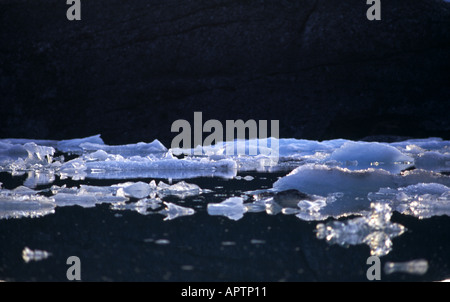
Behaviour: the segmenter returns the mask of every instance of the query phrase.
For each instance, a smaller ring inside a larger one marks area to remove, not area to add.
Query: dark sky
[[[187,0],[134,1],[100,0],[81,1],[81,21],[68,21],[66,17],[68,6],[64,0],[0,1],[0,137],[16,137],[62,139],[87,136],[99,133],[107,143],[118,144],[159,139],[167,145],[176,134],[170,132],[172,123],[179,118],[193,122],[194,111],[202,111],[204,120],[280,120],[280,137],[316,139],[340,138],[390,140],[392,136],[415,137],[439,136],[449,139],[450,61],[450,4],[440,0],[382,1],[381,21],[368,21],[365,14],[369,6],[362,0],[340,2],[320,0],[264,1],[212,0],[193,1]]]

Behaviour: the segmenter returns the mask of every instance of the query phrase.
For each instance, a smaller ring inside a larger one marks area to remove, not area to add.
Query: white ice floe
[[[83,143],[87,143],[104,144],[103,140],[101,139],[99,134],[90,137],[74,139],[62,140],[53,140],[31,139],[24,139],[18,138],[0,139],[0,144],[5,143],[19,145],[24,145],[28,143],[33,143],[42,146],[52,147],[57,150],[62,152],[69,153],[80,153],[83,149],[79,146]]]
[[[237,220],[241,219],[246,211],[246,208],[243,203],[243,198],[239,197],[232,197],[220,203],[209,203],[207,206],[207,211],[209,215],[216,216],[224,216],[232,220]]]
[[[390,173],[384,170],[368,169],[354,171],[338,167],[329,167],[325,165],[320,165],[308,164],[299,167],[292,171],[291,173],[275,182],[272,188],[276,191],[283,191],[294,189],[315,196],[314,206],[322,199],[321,207],[316,212],[300,213],[299,218],[307,220],[320,220],[331,216],[335,218],[346,215],[363,213],[369,210],[370,200],[368,197],[369,193],[376,192],[381,188],[385,188],[389,187],[394,188],[422,183],[437,183],[445,185],[450,185],[450,177],[439,174],[421,170],[408,171],[399,175]],[[342,193],[333,197],[334,202],[328,197],[336,193]],[[311,216],[308,214],[315,214]]]
[[[450,153],[440,153],[433,151],[425,152],[416,157],[415,162],[415,167],[419,169],[423,169],[431,171],[440,172],[450,172]]]
[[[364,216],[344,221],[331,221],[325,224],[321,223],[316,226],[316,236],[320,239],[324,239],[330,244],[337,244],[345,247],[352,245],[365,244],[369,246],[371,255],[379,256],[386,256],[392,249],[392,238],[399,236],[405,232],[406,228],[399,224],[390,222],[392,212],[390,206],[386,204],[371,203],[371,212]]]
[[[164,159],[156,160],[146,157],[138,157],[136,156],[129,159],[89,161],[84,161],[79,158],[70,161],[63,164],[59,170],[59,174],[65,177],[75,177],[78,179],[88,178],[101,179],[116,179],[139,178],[162,178],[183,179],[205,176],[214,176],[228,178],[233,178],[236,174],[236,163],[231,160],[219,160],[217,161],[205,159]]]
[[[83,150],[83,151],[88,153],[95,152],[100,150],[110,154],[116,155],[120,155],[125,158],[136,156],[140,156],[144,157],[152,155],[159,158],[163,156],[168,150],[161,142],[155,139],[153,142],[149,143],[140,142],[135,144],[121,145],[108,145],[86,142],[79,145]]]
[[[0,219],[9,218],[21,218],[28,217],[32,218],[39,217],[54,213],[55,205],[54,199],[39,195],[17,194],[11,195],[0,195]]]

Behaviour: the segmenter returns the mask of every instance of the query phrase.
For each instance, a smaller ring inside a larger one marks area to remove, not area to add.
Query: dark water
[[[186,180],[214,192],[184,199],[167,197],[163,200],[196,209],[196,214],[165,221],[162,215],[142,215],[137,212],[128,210],[123,211],[111,210],[109,204],[102,204],[92,208],[83,208],[78,206],[56,207],[55,213],[39,218],[29,218],[0,220],[0,279],[8,281],[67,281],[66,272],[70,265],[66,264],[68,256],[78,256],[81,262],[81,280],[86,281],[322,281],[367,281],[366,272],[370,265],[365,263],[371,252],[366,245],[351,246],[347,248],[329,244],[316,238],[314,231],[318,222],[305,222],[292,215],[269,215],[265,213],[246,213],[242,219],[233,221],[225,217],[208,215],[206,205],[211,202],[220,202],[233,195],[240,196],[242,192],[271,186],[277,178],[286,173],[244,173],[255,177],[252,181],[211,178],[201,178]],[[401,262],[417,259],[427,259],[430,267],[425,275],[419,276],[404,273],[382,274],[381,281],[439,281],[450,277],[450,243],[448,233],[450,226],[450,218],[446,216],[436,217],[421,220],[395,212],[391,220],[402,224],[408,229],[406,233],[393,239],[393,249],[387,256],[381,257],[381,265],[388,261]],[[22,251],[25,247],[48,251],[53,255],[44,260],[26,263],[22,258]],[[23,177],[13,177],[5,173],[0,173],[0,180],[5,188],[13,188],[23,183]],[[63,181],[69,187],[81,184],[100,185],[110,185],[124,181],[109,180],[105,181],[87,179],[83,181]],[[55,184],[64,184],[57,177]],[[148,182],[152,179],[139,180]]]

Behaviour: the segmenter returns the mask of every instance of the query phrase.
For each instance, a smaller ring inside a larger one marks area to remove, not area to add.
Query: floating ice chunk
[[[439,172],[450,172],[450,153],[443,154],[436,152],[425,152],[415,159],[415,168]]]
[[[417,217],[420,219],[443,215],[450,216],[450,188],[442,184],[430,183],[429,184],[421,183],[415,185],[411,185],[406,187],[401,187],[397,189],[386,188],[382,188],[375,193],[368,193],[368,199],[379,202],[384,202],[390,204],[394,209],[403,214]]]
[[[2,189],[1,190],[1,185],[0,188],[0,196],[21,196],[26,195],[30,196],[35,195],[39,192],[24,186],[19,186],[12,190]]]
[[[446,150],[448,151],[450,147],[450,141],[445,141],[441,138],[436,138],[430,137],[432,138],[420,139],[412,139],[401,142],[397,142],[389,144],[400,149],[400,150],[405,149],[409,146],[415,146],[428,151],[439,151]]]
[[[100,136],[100,134],[92,136],[89,137],[76,139],[62,140],[57,142],[56,149],[62,152],[67,153],[82,154],[83,150],[81,146],[83,144],[90,143],[100,145],[104,145],[104,143]]]
[[[52,255],[52,254],[46,251],[42,250],[31,250],[31,249],[27,247],[26,246],[22,252],[22,256],[23,260],[27,263],[31,261],[40,261],[46,259]]]
[[[79,193],[82,194],[90,193],[96,195],[96,196],[105,195],[111,195],[116,194],[117,191],[119,187],[117,186],[100,186],[84,185],[80,185]]]
[[[154,213],[153,211],[161,207],[163,202],[161,199],[157,198],[146,198],[136,201],[138,202],[130,203],[120,202],[114,203],[111,205],[111,209],[114,210],[130,210],[138,212],[139,214],[146,215]],[[152,211],[149,211],[149,209],[152,210]]]
[[[417,259],[419,260],[414,260],[406,262],[395,263],[393,262],[387,262],[384,267],[384,272],[387,274],[391,274],[396,272],[400,272],[417,275],[424,275],[427,271],[429,266],[428,265],[428,261],[424,259]]]
[[[405,232],[406,228],[399,224],[390,222],[391,213],[391,208],[386,204],[372,203],[371,208],[372,212],[365,216],[348,220],[344,222],[336,221],[332,221],[325,224],[321,223],[316,226],[316,236],[320,239],[326,239],[329,244],[337,244],[346,247],[349,245],[366,244],[371,248],[371,255],[380,256],[388,255],[392,248],[392,238],[399,236]]]
[[[87,169],[86,164],[84,160],[80,158],[77,158],[62,164],[58,172],[58,175],[59,173],[61,179],[65,179],[69,177],[70,177],[74,180],[83,180],[86,176],[87,175],[86,171]]]
[[[34,143],[27,143],[23,145],[16,145],[5,143],[0,143],[0,165],[2,165],[2,170],[27,170],[30,166],[35,165],[37,167],[45,166],[49,165],[52,161],[52,157],[55,151],[53,147],[39,146]]]
[[[220,203],[209,203],[207,206],[207,210],[208,214],[213,216],[217,215],[221,216],[225,216],[233,220],[238,220],[242,218],[246,210],[245,206],[243,204],[243,198],[239,197],[232,197]]]
[[[166,207],[166,208],[158,212],[161,214],[166,216],[167,217],[163,220],[170,220],[183,216],[193,215],[195,212],[195,210],[190,208],[184,207],[168,202],[163,202]]]
[[[80,145],[85,152],[92,152],[100,150],[104,151],[109,154],[113,154],[120,155],[124,157],[141,156],[157,155],[159,157],[163,156],[168,150],[161,142],[155,139],[152,143],[146,143],[140,142],[136,144],[122,145],[117,145],[113,146],[100,144],[90,143],[84,143]]]
[[[55,201],[57,206],[61,207],[68,206],[72,206],[77,205],[85,208],[94,207],[97,203],[98,202],[94,195],[80,195],[65,193],[58,193],[52,197],[56,200]]]
[[[54,213],[55,203],[53,198],[49,198],[44,196],[37,195],[19,194],[13,195],[0,195],[0,219],[7,218],[39,217],[50,214]]]
[[[94,136],[83,138],[78,139],[60,140],[62,141],[54,140],[30,139],[12,138],[4,139],[0,139],[0,145],[3,143],[22,145],[29,143],[33,143],[37,145],[42,146],[52,147],[57,150],[63,152],[67,153],[74,152],[81,152],[80,144],[89,142],[90,143],[100,144],[104,144],[103,140],[100,137],[100,135],[94,135]]]
[[[214,161],[195,159],[168,159],[154,160],[147,158],[132,158],[128,159],[113,161],[107,161],[81,162],[85,166],[85,170],[75,169],[68,167],[60,171],[70,176],[70,172],[80,175],[85,172],[87,178],[102,179],[116,179],[139,178],[163,178],[182,179],[198,177],[212,177],[214,176],[228,178],[233,178],[236,174],[236,162],[232,160],[226,160]]]
[[[342,192],[347,197],[366,197],[369,192],[375,192],[381,187],[396,187],[424,182],[429,183],[433,182],[445,184],[450,184],[450,177],[421,170],[408,171],[400,175],[395,175],[383,170],[376,170],[371,168],[364,170],[360,170],[352,171],[348,169],[337,167],[329,167],[325,165],[306,164],[297,168],[287,175],[274,183],[273,188],[278,191],[292,189],[296,189],[302,192],[324,196],[326,196],[331,193]]]
[[[351,170],[357,170],[366,169],[371,167],[384,169],[393,173],[398,173],[408,167],[412,166],[414,159],[402,153],[398,149],[387,144],[372,142],[345,142],[342,146],[331,153],[329,160],[334,160],[340,162],[342,166],[347,167]]]
[[[48,164],[52,162],[52,157],[54,154],[55,150],[53,147],[39,146],[37,144],[33,143],[27,143],[23,145],[23,146],[28,153],[28,155],[27,160],[26,158],[27,163],[39,163]]]
[[[161,181],[160,181],[156,189],[157,189],[158,196],[162,197],[171,195],[172,196],[176,196],[183,199],[190,196],[195,196],[204,193],[210,192],[210,190],[202,190],[199,186],[181,181],[173,185],[169,185]]]
[[[29,155],[28,154],[27,150],[21,145],[13,144],[5,142],[0,142],[0,164],[5,165],[20,158],[25,158]]]
[[[368,192],[375,190],[383,186],[393,183],[393,175],[386,171],[370,169],[357,171],[351,171],[345,168],[333,167],[331,168],[325,165],[320,165],[308,164],[299,167],[292,171],[291,173],[275,182],[273,186],[274,190],[283,191],[293,189],[309,194],[313,194],[321,196],[326,196],[331,193],[342,192],[348,197],[352,199],[357,196],[366,197]]]
[[[55,175],[53,170],[38,170],[34,171],[30,171],[28,172],[28,176],[24,183],[24,185],[30,188],[34,188],[41,185],[45,185],[53,183],[55,180]]]
[[[141,199],[150,195],[151,189],[149,184],[142,182],[138,182],[136,183],[128,183],[116,185],[114,185],[122,188],[120,189],[119,189],[117,193],[120,197],[122,195],[124,196],[136,198]]]

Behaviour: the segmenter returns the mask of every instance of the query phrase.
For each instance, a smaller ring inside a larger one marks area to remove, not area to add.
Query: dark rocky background
[[[170,132],[171,123],[180,118],[193,121],[193,111],[202,111],[204,121],[213,118],[223,122],[227,119],[280,119],[280,136],[313,139],[347,138],[356,139],[372,136],[381,140],[394,136],[420,137],[437,136],[450,139],[449,105],[450,101],[450,4],[440,0],[400,0],[382,1],[382,20],[369,22],[366,18],[366,0],[333,1],[329,0],[262,0],[258,1],[214,0],[135,0],[131,1],[109,0],[82,1],[82,20],[69,22],[66,18],[66,0],[1,0],[0,8],[0,137],[15,137],[61,139],[87,136],[100,133],[107,143],[116,144],[150,141],[157,137],[168,146],[175,134]]]

